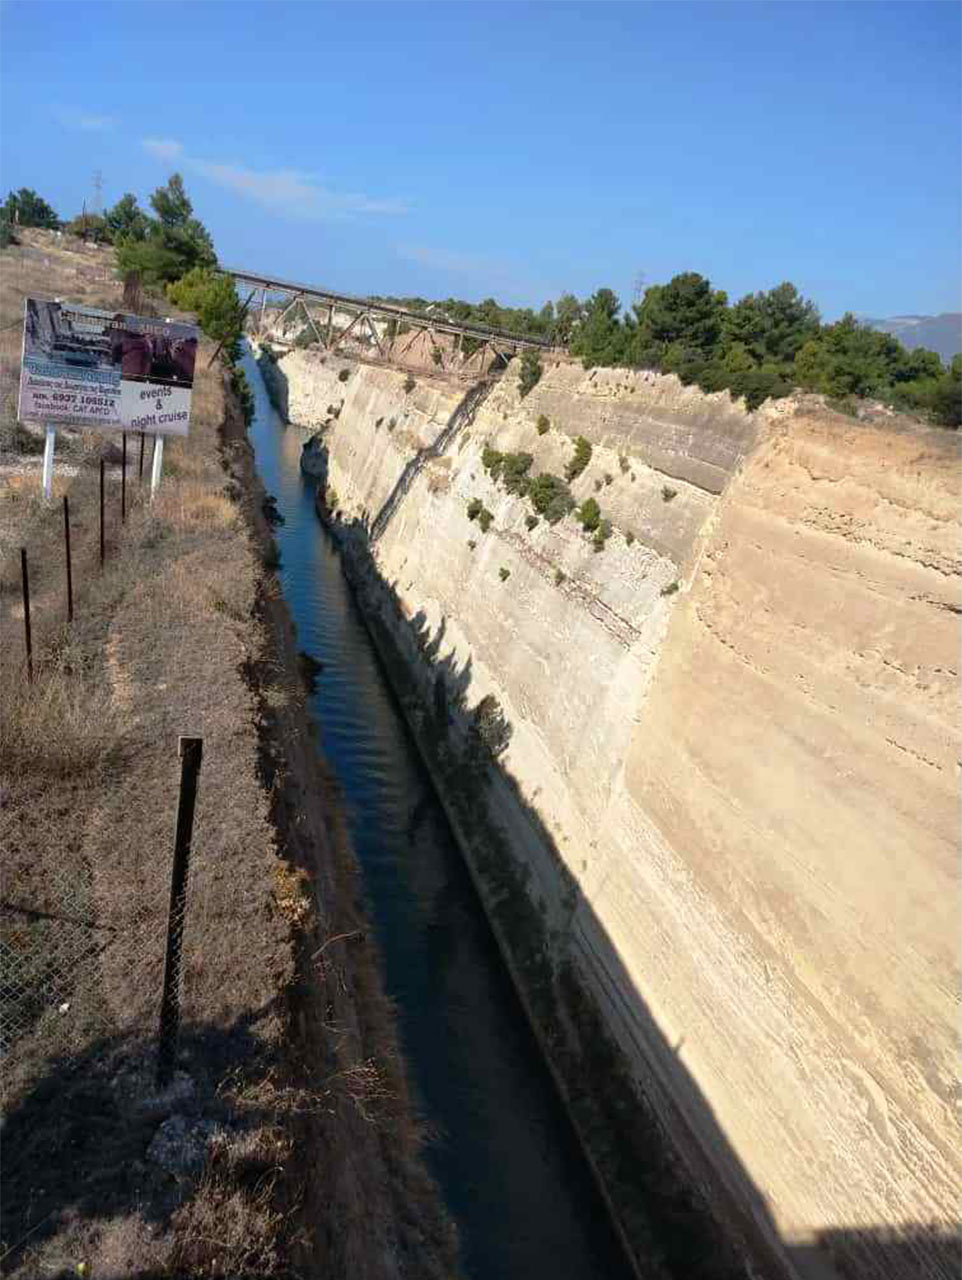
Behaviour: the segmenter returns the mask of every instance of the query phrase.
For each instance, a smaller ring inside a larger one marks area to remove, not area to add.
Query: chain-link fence
[[[123,850],[105,841],[93,858],[85,841],[70,831],[69,815],[63,815],[64,839],[59,842],[51,831],[59,815],[25,814],[6,825],[4,881],[0,898],[0,1047],[3,1051],[5,1088],[17,1093],[21,1084],[37,1077],[42,1064],[67,1064],[96,1045],[134,1032],[152,1034],[160,1013],[170,885],[170,856],[139,865],[135,883],[123,876]],[[182,905],[175,920],[180,930],[184,919]],[[110,997],[112,992],[123,992],[122,1002]]]

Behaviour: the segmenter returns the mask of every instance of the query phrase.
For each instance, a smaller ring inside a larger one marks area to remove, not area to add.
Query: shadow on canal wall
[[[621,1237],[639,1275],[665,1274],[689,1280],[720,1280],[747,1275],[954,1277],[959,1254],[957,1237],[924,1223],[897,1231],[831,1230],[803,1243],[782,1241],[766,1202],[732,1148],[699,1087],[661,1031],[545,825],[501,761],[512,731],[494,697],[485,697],[471,707],[472,663],[445,651],[446,619],[433,632],[423,611],[408,615],[393,584],[382,578],[372,553],[372,517],[346,521],[326,509],[319,493],[318,510],[340,547],[344,569],[406,720],[448,816],[519,994]],[[531,893],[531,842],[551,861],[564,910],[560,913]],[[647,1070],[640,1079],[609,1027],[629,1023]]]

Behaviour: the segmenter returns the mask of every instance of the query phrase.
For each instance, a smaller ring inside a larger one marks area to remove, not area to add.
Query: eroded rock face
[[[531,869],[531,884],[652,1094],[673,1105],[736,1198],[793,1245],[820,1240],[858,1277],[941,1275],[962,1167],[954,1055],[957,973],[960,554],[959,443],[950,433],[902,424],[868,425],[787,402],[748,416],[725,396],[706,397],[671,378],[557,363],[523,402],[511,369],[440,455],[409,464],[449,423],[465,388],[422,379],[405,393],[403,372],[358,366],[345,383],[308,351],[283,357],[293,421],[313,429],[325,420],[335,396],[344,403],[325,441],[342,512],[373,522],[391,501],[373,548],[381,571],[469,681],[468,702],[495,694],[514,730],[504,762],[544,821],[579,889],[575,901],[559,887],[555,864],[505,799],[502,821]],[[579,434],[593,445],[590,465],[571,487],[579,502],[593,495],[616,529],[599,554],[573,519],[527,528],[531,507],[492,482],[481,463],[482,446],[534,454],[533,470],[562,474]],[[942,1223],[941,1244],[901,1250],[874,1233]],[[494,517],[486,534],[466,514],[473,498]]]

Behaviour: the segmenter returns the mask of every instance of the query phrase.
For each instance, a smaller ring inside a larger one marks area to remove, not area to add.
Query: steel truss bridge
[[[256,335],[286,343],[281,327],[300,312],[319,344],[334,352],[351,336],[370,338],[377,355],[386,360],[403,364],[403,358],[419,338],[427,337],[435,364],[443,370],[453,366],[458,373],[482,372],[496,361],[506,363],[513,356],[526,349],[549,350],[552,346],[549,340],[480,325],[457,322],[440,314],[416,311],[392,304],[233,268],[224,268],[225,273],[232,276],[240,289],[250,289],[244,306],[254,318]],[[440,334],[454,339],[449,345],[438,341]],[[335,315],[343,322],[340,327],[335,327]]]

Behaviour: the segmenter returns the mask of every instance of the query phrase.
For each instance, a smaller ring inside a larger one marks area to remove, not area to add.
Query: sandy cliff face
[[[745,415],[724,396],[710,398],[663,377],[556,364],[523,402],[512,370],[460,422],[456,411],[465,389],[421,380],[406,394],[401,373],[295,351],[283,358],[293,422],[316,428],[341,408],[328,435],[330,478],[343,511],[375,522],[378,567],[469,679],[469,702],[494,692],[515,730],[505,762],[543,818],[580,890],[573,906],[551,859],[505,801],[505,822],[532,869],[532,886],[642,1076],[681,1120],[761,1226],[770,1220],[788,1242],[820,1241],[858,1276],[941,1273],[935,1254],[899,1252],[877,1230],[951,1220],[962,1169],[953,1048],[957,974],[960,552],[958,450],[948,432],[858,423],[814,410]],[[494,485],[480,463],[483,445],[532,452],[537,470],[562,473],[579,433],[594,445],[590,467],[572,486],[578,500],[594,493],[616,531],[599,555],[571,519],[527,529],[531,506]],[[475,496],[495,517],[486,535],[465,514]],[[419,455],[445,431],[439,456]]]

